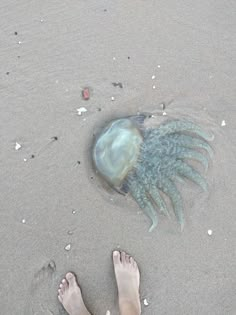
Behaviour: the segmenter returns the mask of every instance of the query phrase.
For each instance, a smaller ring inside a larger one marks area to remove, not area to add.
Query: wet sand
[[[48,315],[64,314],[57,300],[57,288],[62,276],[69,270],[77,273],[88,308],[95,314],[105,314],[108,309],[112,315],[118,314],[115,283],[111,257],[112,249],[123,249],[134,255],[141,269],[141,292],[143,315],[170,314],[193,314],[212,315],[235,314],[236,263],[235,247],[236,243],[235,146],[236,97],[235,92],[235,1],[162,1],[68,1],[28,1],[2,0],[0,6],[0,59],[1,63],[0,108],[0,167],[1,181],[0,280],[1,314]],[[215,134],[214,148],[215,156],[208,172],[209,194],[203,193],[195,186],[188,183],[182,187],[187,221],[184,231],[180,233],[176,221],[161,217],[159,228],[148,234],[149,221],[129,197],[124,198],[105,192],[95,177],[89,159],[93,135],[103,123],[113,117],[145,111],[156,110],[156,122],[163,118],[159,105],[165,102],[167,117],[191,117]],[[88,86],[91,90],[90,100],[84,101],[81,97],[81,90]],[[76,110],[85,106],[88,111],[79,117]],[[111,82],[121,82],[123,87],[115,86]],[[15,151],[16,141],[22,147]],[[143,305],[143,299],[147,299],[149,306]],[[213,232],[210,237],[207,232],[210,228]],[[64,250],[69,243],[71,250]],[[221,127],[222,120],[227,123]]]

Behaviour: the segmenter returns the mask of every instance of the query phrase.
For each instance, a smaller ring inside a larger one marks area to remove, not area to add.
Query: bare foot
[[[75,275],[69,272],[61,282],[60,287],[58,291],[58,298],[69,315],[91,315],[88,311],[83,301],[81,291],[78,285],[76,280]]]
[[[116,279],[118,289],[119,303],[120,310],[121,314],[132,314],[137,315],[141,314],[141,307],[139,293],[140,275],[138,267],[136,261],[130,256],[124,252],[113,251],[113,260]]]

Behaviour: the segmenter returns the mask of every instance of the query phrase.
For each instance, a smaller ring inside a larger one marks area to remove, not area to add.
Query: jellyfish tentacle
[[[145,212],[152,222],[152,224],[150,228],[149,227],[149,232],[152,232],[155,227],[157,226],[158,222],[158,217],[157,213],[152,204],[149,200],[146,194],[145,190],[141,185],[134,182],[131,183],[130,190],[131,194],[138,204]]]
[[[205,172],[208,168],[208,160],[202,153],[198,152],[195,150],[190,149],[186,148],[182,148],[179,152],[176,153],[176,159],[191,159],[195,160],[199,162],[204,166],[205,170]]]
[[[184,184],[184,179],[180,176],[179,176],[176,174],[170,179],[175,180],[181,184]]]
[[[159,135],[162,136],[175,133],[182,132],[191,132],[196,134],[202,138],[208,141],[212,141],[214,139],[214,135],[213,134],[209,134],[204,131],[197,125],[189,121],[184,121],[176,120],[178,121],[174,121],[168,122],[164,124],[159,127]]]
[[[157,187],[151,186],[148,191],[148,192],[153,200],[156,204],[161,212],[169,217],[169,213],[165,202],[161,195],[160,194]]]
[[[184,225],[184,221],[183,204],[181,195],[173,181],[167,178],[163,179],[162,179],[161,183],[159,183],[159,186],[162,191],[169,197],[172,203],[173,209],[176,217],[181,227],[181,232],[183,229]]]
[[[208,153],[211,158],[213,158],[214,153],[212,148],[206,141],[192,136],[185,135],[181,135],[175,134],[177,135],[172,135],[173,140],[179,145],[180,145],[187,148],[196,148],[203,149]]]
[[[207,183],[205,179],[201,176],[201,174],[194,169],[189,165],[186,163],[179,160],[176,164],[176,169],[178,173],[179,174],[184,177],[192,181],[198,185],[205,191],[207,191]]]

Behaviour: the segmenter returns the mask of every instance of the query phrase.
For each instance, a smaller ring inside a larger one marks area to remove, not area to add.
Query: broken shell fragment
[[[71,244],[69,244],[65,246],[65,250],[68,251],[71,249]]]
[[[22,146],[18,143],[16,142],[15,146],[15,150],[19,150]]]
[[[81,107],[77,109],[77,112],[79,116],[81,116],[83,112],[84,113],[88,111],[87,110],[85,107]]]

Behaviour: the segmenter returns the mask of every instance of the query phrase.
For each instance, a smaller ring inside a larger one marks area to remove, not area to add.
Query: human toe
[[[121,263],[124,264],[126,263],[126,253],[125,252],[121,252]]]
[[[66,278],[69,284],[69,286],[73,286],[77,284],[76,281],[75,275],[73,273],[69,272],[66,274]]]
[[[113,261],[115,265],[120,264],[121,260],[120,252],[118,251],[113,251]]]
[[[126,264],[130,264],[130,257],[127,253],[125,256],[125,260]]]
[[[68,289],[68,283],[66,279],[64,278],[61,283],[60,286],[60,288],[64,291]]]

